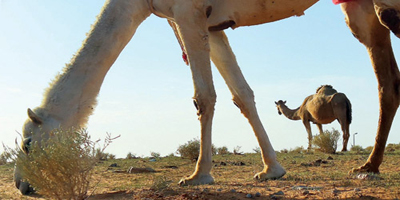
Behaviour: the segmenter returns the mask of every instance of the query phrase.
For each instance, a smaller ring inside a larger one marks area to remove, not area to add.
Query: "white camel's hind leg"
[[[211,148],[212,144],[211,139],[211,128],[214,111],[214,107],[216,100],[216,96],[212,80],[212,77],[209,52],[208,33],[206,23],[206,12],[205,5],[200,1],[188,1],[184,0],[180,5],[175,11],[173,9],[175,21],[179,25],[181,35],[185,45],[188,55],[194,83],[194,101],[197,109],[201,127],[201,141],[200,152],[195,171],[192,175],[180,181],[180,185],[189,185],[208,184],[214,182],[214,180],[210,173],[212,166],[212,153]]]
[[[261,180],[281,178],[286,173],[282,166],[276,161],[276,154],[271,144],[263,126],[259,118],[255,105],[253,92],[247,83],[239,67],[234,54],[232,51],[227,38],[224,32],[220,31],[221,32],[210,32],[210,36],[211,58],[228,86],[233,96],[233,100],[237,106],[241,109],[241,111],[248,120],[254,131],[260,145],[264,167],[263,171],[255,175],[255,178]]]

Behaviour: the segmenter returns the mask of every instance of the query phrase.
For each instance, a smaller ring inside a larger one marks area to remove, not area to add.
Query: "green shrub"
[[[100,148],[96,148],[95,151],[95,158],[96,158],[101,161],[104,161],[112,158],[109,158],[113,156],[115,159],[115,155],[112,155],[108,153],[106,153]]]
[[[200,142],[198,139],[194,139],[187,142],[188,143],[179,146],[177,150],[177,154],[178,154],[183,158],[187,158],[192,160],[195,159],[196,161],[199,155],[200,146]]]
[[[372,152],[372,151],[374,147],[373,146],[369,146],[365,148],[365,151],[368,152]]]
[[[52,199],[86,199],[94,167],[98,161],[96,154],[97,151],[95,147],[98,142],[92,142],[88,133],[84,130],[74,131],[56,130],[52,132],[49,140],[42,140],[40,146],[37,142],[33,142],[28,148],[30,154],[25,154],[21,151],[17,154],[16,163],[21,170],[22,175],[32,186],[36,190],[41,194]],[[103,149],[99,150],[101,154],[109,144],[115,138],[111,138],[108,133]]]
[[[261,153],[261,148],[259,146],[255,146],[257,147],[253,148],[253,151],[256,153]]]
[[[175,157],[174,153],[171,153],[166,156],[167,157]]]
[[[227,147],[225,146],[217,148],[217,154],[220,155],[225,155],[230,154],[230,153]]]
[[[300,146],[293,148],[295,149],[290,149],[289,153],[290,152],[303,153],[306,151],[303,146],[298,147]]]
[[[107,153],[108,157],[108,159],[116,159],[116,155],[114,154]]]
[[[351,147],[350,150],[350,151],[354,152],[359,153],[363,152],[365,150],[362,148],[363,147],[359,145],[355,145]]]
[[[328,131],[328,130],[325,131],[321,134],[314,136],[312,142],[314,146],[318,147],[318,151],[319,150],[325,153],[329,153],[333,154],[336,152],[337,146],[338,141],[340,137],[340,135],[339,131],[332,128],[332,131]]]
[[[387,145],[385,149],[386,152],[392,152],[398,150],[400,150],[400,144],[396,144],[391,143],[387,144]]]
[[[197,160],[199,155],[200,149],[200,140],[198,139],[194,139],[189,141],[185,144],[179,146],[176,153],[180,155],[183,158],[185,158],[193,160]],[[217,153],[217,149],[213,144],[212,146],[212,155],[216,155]]]
[[[279,152],[282,153],[289,153],[289,150],[287,149],[283,149]]]
[[[151,152],[151,157],[156,158],[156,159],[160,158],[161,154],[160,156],[160,153],[155,152]]]
[[[235,148],[234,146],[233,154],[236,155],[242,155],[243,153],[241,150],[240,152],[241,146],[236,146]]]
[[[151,187],[152,190],[157,191],[162,191],[168,188],[171,183],[170,179],[169,181],[165,176],[158,176],[154,177],[153,183]]]
[[[126,157],[126,159],[135,159],[139,157],[135,156],[137,155],[130,152],[129,151]]]

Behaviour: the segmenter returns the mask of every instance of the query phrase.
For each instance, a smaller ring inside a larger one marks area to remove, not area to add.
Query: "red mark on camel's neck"
[[[353,1],[354,0],[332,0],[335,5],[342,3]]]

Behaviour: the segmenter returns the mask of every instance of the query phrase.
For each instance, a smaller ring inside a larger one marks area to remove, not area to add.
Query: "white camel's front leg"
[[[214,180],[210,173],[212,166],[212,153],[211,148],[212,144],[211,139],[211,128],[214,111],[214,107],[216,100],[216,96],[212,80],[212,77],[209,52],[208,33],[206,23],[206,9],[203,3],[204,1],[188,1],[184,0],[176,10],[173,9],[175,21],[179,25],[181,35],[183,40],[189,57],[190,67],[192,72],[192,76],[194,84],[194,102],[198,111],[197,112],[200,121],[201,129],[201,140],[200,153],[194,173],[190,176],[181,180],[179,185],[193,185],[214,183]]]
[[[271,144],[264,128],[259,118],[255,105],[253,92],[247,83],[239,67],[234,54],[232,51],[227,38],[223,31],[217,32],[210,32],[211,58],[228,86],[233,96],[233,101],[241,110],[241,111],[248,120],[254,131],[260,145],[262,158],[264,164],[264,168],[262,172],[256,174],[255,177],[260,180],[273,179],[280,178],[286,173],[283,167],[276,161],[276,154]]]

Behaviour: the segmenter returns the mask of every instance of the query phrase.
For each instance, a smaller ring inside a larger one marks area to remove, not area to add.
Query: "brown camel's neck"
[[[288,119],[295,120],[299,120],[301,119],[298,113],[298,112],[300,108],[300,107],[296,109],[290,109],[285,105],[281,105],[280,108],[281,106],[281,111],[285,117],[286,116]]]

